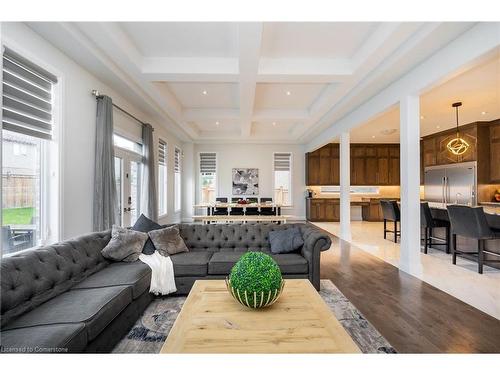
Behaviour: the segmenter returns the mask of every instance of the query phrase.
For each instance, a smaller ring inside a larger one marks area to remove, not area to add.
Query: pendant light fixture
[[[447,149],[453,154],[458,156],[464,154],[470,147],[466,140],[460,137],[459,128],[459,122],[458,107],[462,106],[462,102],[457,102],[452,104],[456,111],[456,137],[450,141],[447,145]]]

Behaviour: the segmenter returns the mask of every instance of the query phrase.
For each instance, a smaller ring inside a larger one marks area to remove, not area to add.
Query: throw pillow
[[[162,228],[162,226],[146,217],[142,213],[134,225],[131,229],[137,231],[145,233]],[[143,254],[149,255],[153,254],[155,250],[155,247],[149,236],[142,250]]]
[[[269,240],[271,248],[271,252],[275,254],[288,253],[295,251],[299,249],[303,246],[304,242],[299,228],[295,227],[293,227],[283,230],[269,231]]]
[[[152,241],[156,249],[161,255],[166,256],[172,255],[183,252],[187,252],[189,251],[184,241],[180,235],[178,225],[173,225],[173,226],[151,231],[148,234]]]
[[[111,260],[116,261],[132,262],[138,260],[148,236],[147,234],[129,229],[123,228],[113,224],[111,236],[111,240],[101,252],[104,257]]]

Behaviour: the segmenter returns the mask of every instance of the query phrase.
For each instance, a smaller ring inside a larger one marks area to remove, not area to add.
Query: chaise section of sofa
[[[141,262],[125,263],[111,263],[102,257],[101,251],[111,238],[108,231],[87,235],[68,241],[34,250],[28,250],[12,256],[3,258],[1,262],[1,321],[0,344],[2,352],[55,353],[91,351],[96,352],[108,352],[129,329],[151,300],[149,289],[151,274],[149,267]]]

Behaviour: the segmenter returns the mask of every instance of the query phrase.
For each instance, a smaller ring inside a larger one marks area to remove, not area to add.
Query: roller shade
[[[2,105],[2,124],[4,129],[44,139],[52,139],[53,115],[53,85],[58,82],[56,76],[50,73],[21,56],[8,48],[5,48],[3,56]]]
[[[159,165],[165,166],[166,165],[167,157],[167,143],[164,141],[163,140],[159,139],[158,152],[158,161]]]
[[[203,173],[209,174],[216,173],[217,166],[216,165],[216,153],[200,153],[200,173],[205,174]]]
[[[274,156],[274,170],[277,171],[290,171],[291,165],[291,153],[275,153]]]
[[[181,150],[177,148],[175,148],[174,157],[174,172],[176,173],[180,173],[181,169],[181,164],[180,166],[181,160],[180,161],[181,155]]]

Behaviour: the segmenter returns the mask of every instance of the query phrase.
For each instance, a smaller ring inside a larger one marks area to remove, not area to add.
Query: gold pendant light
[[[452,139],[447,145],[447,149],[453,154],[458,156],[463,154],[467,151],[470,146],[469,145],[465,139],[461,138],[459,132],[458,108],[462,105],[462,102],[457,102],[452,104],[452,105],[456,110],[456,138]]]

